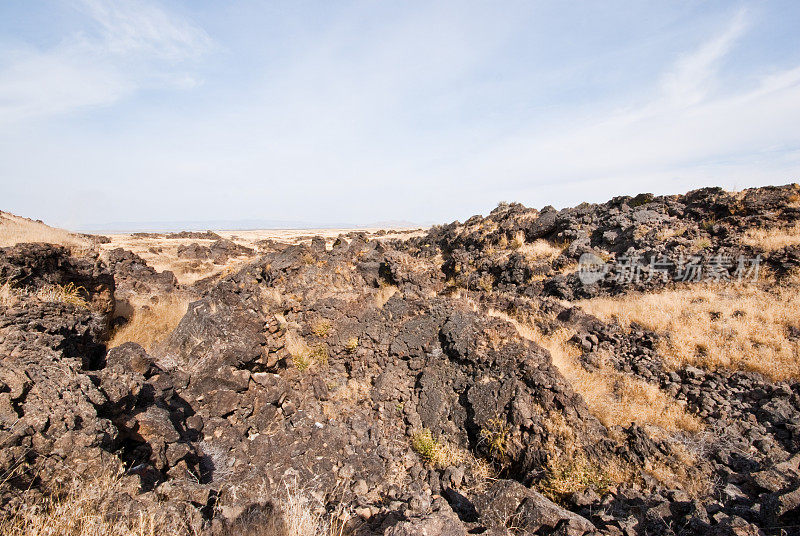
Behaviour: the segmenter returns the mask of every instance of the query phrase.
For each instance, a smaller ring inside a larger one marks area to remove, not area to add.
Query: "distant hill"
[[[0,211],[0,247],[6,247],[26,242],[44,242],[62,245],[72,250],[84,250],[92,246],[93,241],[90,237],[46,225],[40,220],[34,220],[22,217],[6,212]]]

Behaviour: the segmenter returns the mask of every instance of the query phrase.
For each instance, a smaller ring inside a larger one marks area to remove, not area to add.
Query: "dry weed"
[[[292,358],[292,362],[298,370],[303,371],[308,369],[313,366],[324,366],[328,364],[329,356],[327,346],[321,343],[311,346],[307,343],[303,337],[291,331],[287,331],[286,336],[286,348]]]
[[[9,282],[4,282],[0,287],[0,305],[7,307],[14,305],[17,301],[18,296],[14,289]]]
[[[64,303],[83,308],[89,308],[89,304],[86,298],[88,294],[85,288],[81,286],[77,286],[70,282],[64,285],[50,284],[44,286],[36,290],[31,290],[15,288],[9,281],[0,286],[0,305],[7,306],[15,305],[21,298],[25,297],[43,302],[51,302]]]
[[[549,463],[546,470],[545,477],[536,485],[541,492],[553,500],[560,501],[574,493],[588,489],[592,489],[601,495],[623,480],[596,463],[592,462],[583,454],[568,456],[555,456]]]
[[[520,247],[518,251],[531,261],[548,260],[553,260],[559,256],[563,251],[564,247],[559,247],[543,239],[539,239],[530,244],[525,244]]]
[[[85,288],[81,286],[77,286],[70,282],[65,285],[47,285],[36,291],[34,295],[36,299],[46,302],[59,302],[73,305],[77,307],[88,308],[89,304],[84,297],[87,293]]]
[[[600,463],[590,459],[580,447],[581,441],[576,436],[575,429],[568,425],[563,415],[557,412],[551,412],[544,417],[543,424],[548,433],[548,439],[544,447],[549,454],[544,477],[537,484],[537,488],[545,495],[556,501],[560,501],[575,492],[591,489],[601,494],[613,486],[630,479],[633,475],[628,465],[618,459],[607,459]]]
[[[5,519],[0,519],[0,534],[11,536],[193,536],[201,534],[201,527],[191,525],[187,520],[164,513],[169,511],[156,503],[133,514],[113,510],[114,497],[124,492],[123,482],[117,477],[107,476],[71,482],[61,493],[54,494],[38,503],[27,505]],[[324,509],[316,505],[311,493],[294,482],[288,482],[275,502],[275,515],[270,515],[236,527],[236,532],[226,531],[227,536],[341,536],[345,533],[345,525],[351,516],[341,505],[331,515],[323,515]],[[260,493],[266,504],[271,496],[265,485]],[[232,490],[223,500],[235,500],[237,490]]]

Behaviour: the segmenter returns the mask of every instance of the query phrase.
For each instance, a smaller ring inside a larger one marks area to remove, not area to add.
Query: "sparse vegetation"
[[[300,336],[290,331],[286,335],[286,347],[290,354],[293,365],[300,371],[304,371],[315,365],[327,365],[329,357],[327,346],[323,343],[321,343],[311,346]]]
[[[66,247],[75,254],[85,253],[93,247],[90,240],[80,235],[72,233],[62,229],[51,227],[41,222],[28,219],[4,212],[0,212],[0,247],[7,247],[22,243],[34,242],[58,244]]]
[[[466,465],[474,478],[478,481],[493,477],[494,471],[486,461],[475,457],[472,453],[449,445],[434,438],[430,430],[423,429],[412,434],[411,441],[411,447],[416,452],[427,462],[437,469],[444,469],[450,466]]]
[[[81,286],[77,286],[71,282],[64,285],[48,285],[39,289],[36,293],[36,298],[42,301],[51,302],[58,302],[70,304],[77,307],[88,308],[89,304],[84,297],[88,294],[85,288]]]
[[[596,298],[579,302],[586,311],[604,320],[615,320],[626,330],[634,323],[661,334],[660,351],[669,358],[672,368],[687,364],[713,369],[720,367],[756,371],[775,379],[800,378],[800,340],[790,338],[790,331],[797,327],[796,305],[800,299],[800,287],[795,280],[787,280],[781,286],[753,285],[717,287],[692,285],[677,289],[645,294],[635,293],[615,298]]]
[[[598,464],[591,461],[583,454],[575,456],[555,457],[548,463],[545,476],[537,485],[541,492],[555,501],[560,501],[576,492],[591,489],[602,495],[612,486],[617,484],[619,480],[614,478],[609,472]]]
[[[9,306],[13,305],[16,301],[16,295],[12,286],[9,282],[7,281],[0,286],[0,305],[5,306]]]
[[[523,232],[519,231],[514,236],[510,243],[510,247],[515,250],[522,248],[525,244],[525,236]]]
[[[698,431],[702,426],[701,421],[666,393],[656,386],[604,366],[591,372],[582,367],[578,361],[580,349],[569,341],[574,332],[565,328],[546,335],[532,322],[522,322],[503,313],[492,310],[491,315],[500,317],[513,323],[521,335],[547,349],[550,353],[554,364],[583,398],[594,415],[606,426],[638,424],[643,425],[655,425],[669,431]]]
[[[85,288],[81,286],[77,286],[71,282],[64,285],[52,284],[45,285],[36,290],[31,290],[16,288],[9,282],[0,285],[0,305],[9,306],[16,304],[23,296],[44,302],[51,302],[64,303],[83,308],[88,308],[89,304],[86,298],[88,294]]]
[[[55,535],[130,536],[192,536],[200,533],[200,527],[193,527],[175,516],[170,516],[163,509],[156,507],[140,510],[136,516],[127,516],[113,510],[114,497],[123,492],[122,482],[118,477],[106,476],[84,480],[75,480],[60,491],[18,510],[13,516],[0,521],[0,533],[10,536],[51,536]]]
[[[742,243],[766,251],[774,251],[786,247],[800,244],[800,223],[791,226],[780,228],[752,229],[745,232],[742,239]]]
[[[493,280],[492,276],[488,274],[483,274],[477,281],[477,287],[485,292],[491,292],[493,289]]]
[[[554,244],[543,239],[539,239],[529,244],[525,244],[520,247],[518,251],[531,261],[540,261],[544,260],[551,261],[558,257],[562,253],[566,246],[563,244]]]
[[[700,238],[696,240],[695,239],[694,245],[696,249],[705,249],[710,248],[712,244],[710,239],[706,238]]]
[[[326,344],[320,343],[313,346],[311,350],[311,357],[313,361],[321,365],[328,365],[329,355],[328,350]]]
[[[202,533],[201,527],[178,515],[176,511],[162,508],[157,502],[133,515],[114,510],[114,498],[125,491],[123,481],[118,475],[93,478],[77,479],[67,484],[65,488],[19,510],[13,515],[0,521],[0,534],[12,536],[197,536]],[[302,488],[294,481],[284,483],[283,489],[277,498],[273,498],[266,488],[259,494],[275,501],[275,510],[256,520],[250,526],[240,527],[236,533],[225,531],[225,536],[339,536],[345,535],[345,525],[351,515],[341,506],[329,515],[321,515],[310,492]]]

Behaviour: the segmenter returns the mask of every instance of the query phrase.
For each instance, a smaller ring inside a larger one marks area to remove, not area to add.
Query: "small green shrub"
[[[325,344],[320,343],[313,346],[311,350],[311,356],[314,362],[323,365],[327,365],[329,360],[329,356],[327,348]]]
[[[482,428],[480,435],[482,440],[486,442],[491,456],[497,460],[503,461],[506,457],[508,448],[510,427],[508,423],[502,418],[498,416],[489,421],[486,426]]]
[[[412,449],[416,452],[427,462],[439,469],[443,469],[449,466],[455,466],[465,461],[467,457],[465,453],[455,448],[437,441],[432,435],[431,431],[427,429],[423,429],[413,434],[411,443]]]
[[[476,284],[479,289],[490,293],[493,289],[493,278],[488,274],[484,274],[477,280]]]
[[[309,353],[300,353],[292,355],[292,362],[295,367],[300,371],[304,371],[310,367],[313,363]]]
[[[431,431],[427,429],[423,429],[422,431],[415,433],[412,437],[412,449],[420,455],[424,459],[430,462],[435,458],[439,445],[433,437]]]
[[[345,348],[348,353],[351,353],[355,352],[359,345],[359,341],[358,337],[352,337],[347,340],[345,344]]]
[[[714,226],[717,224],[717,220],[714,218],[710,219],[708,219],[701,222],[700,227],[704,230],[708,232],[712,231]]]

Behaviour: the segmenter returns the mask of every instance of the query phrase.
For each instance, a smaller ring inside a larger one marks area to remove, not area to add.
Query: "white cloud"
[[[103,46],[112,54],[123,55],[134,53],[149,57],[177,61],[199,56],[210,47],[211,41],[208,35],[201,29],[173,16],[156,6],[142,1],[128,0],[124,2],[114,2],[107,0],[82,0],[84,7],[102,29]]]
[[[662,88],[669,103],[675,106],[689,106],[701,102],[715,87],[715,78],[720,61],[729,53],[738,40],[747,28],[746,11],[742,8],[736,14],[725,30],[721,34],[705,43],[695,51],[683,57],[675,64],[673,69],[666,73],[662,81]]]
[[[154,5],[141,2],[118,3],[105,0],[84,0],[85,10],[99,28],[98,32],[71,35],[52,48],[41,50],[30,48],[8,50],[0,55],[0,122],[8,122],[32,117],[64,113],[83,108],[110,105],[146,86],[192,87],[198,83],[193,77],[176,67],[180,62],[198,57],[210,47],[212,41],[204,31],[172,16]]]

